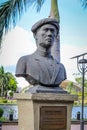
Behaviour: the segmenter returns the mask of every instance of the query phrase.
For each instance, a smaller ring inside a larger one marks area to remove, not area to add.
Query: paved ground
[[[77,125],[71,125],[71,130],[80,130],[80,125],[79,124]],[[85,125],[84,128],[84,130],[87,130],[87,125]]]
[[[2,129],[0,130],[18,130],[18,126],[14,125],[15,126],[9,125],[11,126],[7,125],[2,126]]]
[[[0,130],[18,130],[18,126],[16,125],[11,125],[7,126],[9,125],[5,125],[1,127],[3,128]],[[71,125],[71,130],[80,130],[80,125]],[[84,128],[84,130],[87,130],[87,125],[85,125]]]

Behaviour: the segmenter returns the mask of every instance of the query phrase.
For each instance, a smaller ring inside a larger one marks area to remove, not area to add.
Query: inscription
[[[67,118],[66,120],[67,114],[67,107],[65,106],[42,106],[40,109],[40,130],[65,130],[67,125],[66,124]]]

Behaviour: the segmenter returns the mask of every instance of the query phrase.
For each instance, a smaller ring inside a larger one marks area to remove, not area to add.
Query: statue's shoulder
[[[65,65],[64,67],[63,63],[56,61],[57,63],[57,65],[58,63],[61,69],[65,69]]]
[[[63,67],[64,67],[63,63],[60,62],[59,64]]]
[[[61,68],[64,69],[65,69],[65,67],[61,62],[60,64]]]
[[[25,55],[19,58],[18,62],[23,63],[28,61],[32,59],[33,55],[34,54],[29,54],[31,55]]]

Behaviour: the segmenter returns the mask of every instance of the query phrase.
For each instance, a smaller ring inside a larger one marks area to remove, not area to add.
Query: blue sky
[[[82,6],[82,2],[81,4],[80,0],[59,0],[58,4],[59,8],[60,16],[60,30],[62,42],[66,44],[70,44],[81,45],[86,45],[87,41],[86,39],[87,29],[87,10],[85,10]],[[36,12],[35,8],[31,7],[27,12],[27,13],[24,14],[22,18],[18,24],[20,26],[27,30],[30,30],[32,25],[36,22],[34,21],[38,21],[38,20],[49,16],[50,8],[50,1],[52,0],[46,0],[39,13]]]
[[[77,60],[70,60],[70,57],[86,52],[87,52],[87,9],[84,9],[80,0],[58,0],[59,11],[60,15],[60,35],[61,53],[61,61],[65,66],[67,71],[68,79],[70,78],[71,81],[72,77],[73,72],[77,72],[76,61]],[[18,23],[16,27],[3,38],[3,45],[0,55],[0,64],[4,66],[6,71],[11,71],[9,72],[15,73],[15,69],[17,61],[21,56],[26,54],[31,53],[36,49],[34,41],[33,36],[30,30],[31,30],[32,25],[39,20],[43,18],[45,18],[49,16],[50,8],[50,4],[51,0],[45,0],[45,2],[42,7],[40,12],[38,13],[37,13],[35,8],[31,7],[27,10],[27,12],[22,15],[21,19]]]

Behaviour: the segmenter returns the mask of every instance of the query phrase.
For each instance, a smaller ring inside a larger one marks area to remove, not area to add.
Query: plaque
[[[40,130],[66,130],[67,124],[67,117],[66,119],[67,115],[67,107],[65,106],[42,106],[40,109]]]

